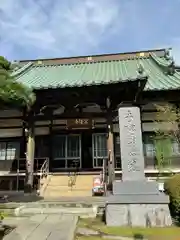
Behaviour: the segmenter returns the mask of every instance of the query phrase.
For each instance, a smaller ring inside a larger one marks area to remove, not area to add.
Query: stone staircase
[[[52,175],[49,181],[43,194],[43,197],[46,199],[56,198],[65,197],[83,197],[92,196],[92,193],[93,179],[95,175],[78,175],[76,176],[75,185],[71,187],[68,183],[69,181],[69,176],[65,175]]]

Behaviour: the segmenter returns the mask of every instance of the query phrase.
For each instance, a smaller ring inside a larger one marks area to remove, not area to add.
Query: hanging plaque
[[[92,119],[84,118],[77,118],[75,119],[68,119],[67,122],[67,128],[70,129],[68,128],[73,129],[88,129],[92,128],[93,124],[93,123]]]

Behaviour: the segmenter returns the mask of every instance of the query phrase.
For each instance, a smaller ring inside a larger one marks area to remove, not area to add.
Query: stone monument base
[[[120,226],[143,227],[159,227],[170,226],[172,225],[172,221],[168,205],[169,199],[165,194],[160,194],[151,196],[145,195],[133,195],[110,196],[108,201],[106,204],[105,214],[106,222],[107,226]]]

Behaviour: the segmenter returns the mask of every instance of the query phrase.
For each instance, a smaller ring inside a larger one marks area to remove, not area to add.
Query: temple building
[[[22,182],[26,167],[27,137],[29,130],[31,134],[33,145],[31,150],[34,161],[34,173],[38,172],[46,161],[48,164],[48,171],[52,173],[57,172],[68,172],[77,167],[81,174],[89,172],[99,172],[103,164],[103,159],[108,159],[116,173],[121,173],[121,163],[119,133],[118,107],[122,105],[135,105],[139,107],[141,111],[142,129],[144,149],[145,165],[145,173],[150,174],[158,173],[157,166],[155,146],[152,137],[154,133],[156,114],[156,109],[155,104],[171,102],[176,105],[180,103],[180,76],[179,67],[176,66],[167,49],[160,49],[146,51],[74,57],[68,58],[44,59],[20,61],[19,66],[13,74],[17,81],[22,83],[33,89],[36,95],[36,101],[29,114],[26,109],[0,109],[0,171],[1,179],[10,176],[15,178],[11,183],[10,189],[17,188],[17,175],[22,177]],[[172,140],[172,159],[171,164],[172,170],[176,172],[180,171],[180,151],[179,144],[174,140]],[[160,128],[167,125],[159,123]],[[161,120],[166,123],[166,118]]]

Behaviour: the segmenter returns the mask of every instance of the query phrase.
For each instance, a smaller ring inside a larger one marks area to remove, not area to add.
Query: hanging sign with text
[[[67,122],[67,128],[70,129],[88,129],[92,128],[93,124],[93,123],[92,119],[78,118],[74,119],[68,119]]]

